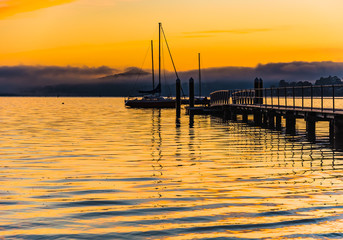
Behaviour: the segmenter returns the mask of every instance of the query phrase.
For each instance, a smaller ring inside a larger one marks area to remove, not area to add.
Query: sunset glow
[[[173,1],[149,0],[56,0],[52,1],[2,0],[0,4],[0,30],[2,38],[0,40],[0,65],[30,65],[87,66],[94,67],[104,65],[119,69],[134,66],[141,67],[148,48],[150,39],[157,41],[157,23],[162,21],[178,70],[196,69],[197,65],[197,53],[201,51],[203,58],[203,67],[238,66],[255,66],[259,63],[302,61],[343,61],[343,39],[341,10],[343,6],[343,2],[339,0],[305,0],[301,1],[239,0],[177,0]],[[166,68],[173,68],[166,59]]]

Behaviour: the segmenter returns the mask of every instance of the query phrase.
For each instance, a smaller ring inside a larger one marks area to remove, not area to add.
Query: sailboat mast
[[[198,57],[199,71],[199,97],[201,97],[201,64],[200,57],[200,53],[198,53]]]
[[[162,23],[159,23],[159,84],[161,87],[161,33]],[[161,90],[160,89],[159,94],[161,94]]]
[[[153,51],[153,40],[151,40],[151,49],[152,63],[152,83],[153,87],[152,89],[156,88],[155,87],[155,83],[154,70],[154,66]]]

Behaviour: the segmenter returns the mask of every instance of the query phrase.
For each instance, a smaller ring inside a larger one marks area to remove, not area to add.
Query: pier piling
[[[268,119],[268,126],[270,129],[274,129],[275,127],[275,114],[273,112],[269,112]]]
[[[195,79],[191,78],[189,80],[189,106],[190,108],[194,107],[194,80]]]
[[[262,115],[260,111],[255,111],[253,114],[253,120],[255,125],[257,126],[261,126],[262,122]]]
[[[245,112],[243,112],[242,115],[242,121],[246,123],[248,122],[248,114]]]
[[[316,121],[315,116],[309,115],[306,119],[306,131],[307,139],[311,142],[315,142],[316,138],[316,133],[315,129],[316,125]]]
[[[291,135],[295,135],[296,133],[296,117],[295,117],[293,112],[289,111],[287,111],[286,116],[286,133],[290,134]]]
[[[248,122],[248,116],[253,114],[253,122],[255,126],[281,131],[283,126],[283,117],[285,120],[285,129],[287,134],[296,135],[296,122],[297,118],[301,118],[305,120],[306,124],[306,136],[309,141],[316,142],[316,123],[320,121],[329,121],[329,134],[331,146],[336,149],[343,150],[343,108],[337,108],[337,97],[342,95],[343,84],[325,85],[313,85],[293,86],[289,87],[285,86],[279,87],[263,88],[263,82],[261,78],[254,79],[254,89],[222,90],[218,90],[211,93],[211,102],[210,107],[205,111],[235,121],[237,113],[242,116],[242,122]]]
[[[276,114],[275,118],[276,122],[275,126],[276,130],[281,131],[282,129],[282,116],[280,114]]]
[[[335,117],[334,120],[334,142],[333,146],[335,149],[339,149],[342,150],[343,148],[343,117]]]
[[[180,79],[177,79],[176,82],[176,114],[177,118],[180,118],[181,112],[181,83]]]
[[[330,119],[329,126],[329,134],[330,144],[332,145],[334,144],[335,132],[334,127],[335,129],[334,120],[333,118],[331,121]]]

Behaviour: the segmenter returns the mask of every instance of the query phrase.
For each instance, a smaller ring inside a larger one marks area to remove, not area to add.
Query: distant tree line
[[[290,89],[285,90],[278,93],[284,96],[286,92],[288,96],[292,96],[293,94],[297,96],[302,96],[300,95],[309,96],[312,94],[314,96],[322,96],[320,95],[327,96],[343,96],[343,80],[336,76],[329,76],[327,77],[321,77],[320,79],[316,80],[314,84],[308,81],[288,82],[284,80],[280,80],[278,86],[279,87],[283,88],[285,87]],[[307,87],[311,87],[312,85],[313,87],[312,89]],[[295,90],[292,90],[293,87],[295,87]],[[301,89],[302,86],[306,87]],[[320,87],[323,86],[325,87]]]
[[[289,82],[288,82],[284,80],[280,80],[278,86],[281,87],[288,87],[303,86],[322,85],[332,85],[343,84],[342,80],[339,77],[335,76],[329,76],[327,77],[321,77],[320,79],[316,80],[314,84],[308,81]]]

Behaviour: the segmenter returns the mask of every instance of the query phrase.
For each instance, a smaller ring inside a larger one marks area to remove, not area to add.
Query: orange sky
[[[157,40],[157,25],[160,20],[163,24],[178,70],[187,70],[197,68],[197,52],[202,53],[203,67],[238,66],[254,66],[259,63],[301,61],[343,61],[343,19],[342,14],[343,0],[189,0],[29,0],[0,0],[0,65],[45,65],[98,66],[105,65],[116,68],[135,66],[141,67],[151,39]],[[143,67],[149,68],[150,55]],[[166,59],[166,68],[171,69],[170,61]]]

